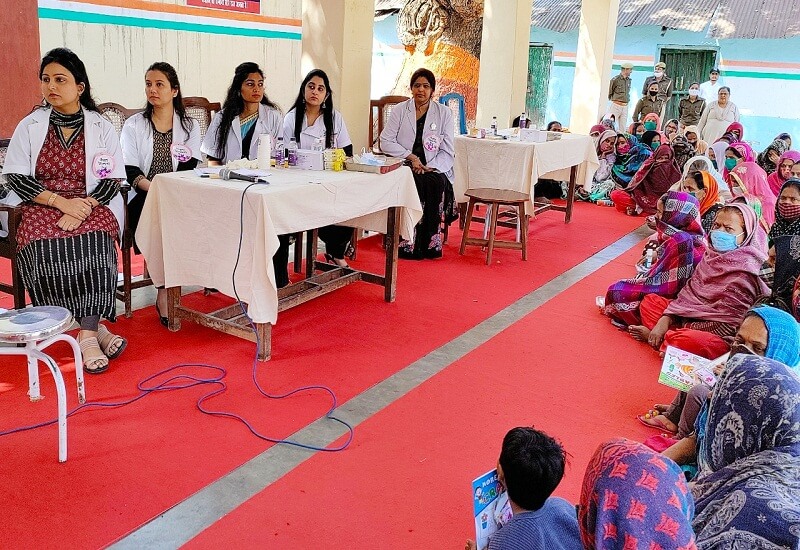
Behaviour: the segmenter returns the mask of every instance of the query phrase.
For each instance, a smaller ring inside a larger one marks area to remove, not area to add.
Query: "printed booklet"
[[[683,392],[687,392],[694,386],[700,383],[713,387],[716,381],[715,369],[723,364],[728,358],[729,354],[725,354],[717,359],[710,360],[674,347],[668,346],[666,350],[659,377],[658,382]]]
[[[512,514],[506,491],[498,479],[497,470],[493,470],[472,481],[473,504],[476,534],[476,542],[478,550],[485,550],[488,546],[490,537],[511,519]]]

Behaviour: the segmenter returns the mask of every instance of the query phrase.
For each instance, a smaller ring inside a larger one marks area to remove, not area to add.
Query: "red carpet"
[[[579,203],[573,223],[565,226],[562,215],[546,213],[532,223],[529,262],[522,262],[517,251],[497,250],[494,265],[486,267],[480,249],[470,248],[466,257],[457,256],[458,231],[453,231],[443,261],[400,263],[397,303],[385,304],[380,288],[364,284],[354,285],[283,314],[274,332],[273,360],[260,368],[260,379],[269,390],[280,391],[311,383],[330,385],[342,402],[408,365],[637,227],[642,220],[617,216],[605,209]],[[232,421],[209,418],[194,410],[194,401],[209,388],[192,389],[155,395],[123,408],[82,413],[69,420],[70,459],[66,464],[57,464],[55,426],[0,438],[5,483],[0,492],[8,516],[0,529],[0,539],[12,546],[75,548],[98,547],[115,540],[268,447]],[[167,333],[159,324],[151,307],[117,323],[116,330],[130,339],[129,348],[106,375],[86,378],[89,400],[115,401],[135,395],[135,382],[176,362],[201,361],[227,367],[228,393],[212,401],[212,406],[245,415],[260,430],[276,437],[291,434],[323,413],[329,403],[317,393],[276,402],[259,397],[249,377],[254,345],[186,323],[178,334]],[[42,376],[44,402],[27,403],[23,360],[9,360],[0,380],[13,388],[0,394],[0,431],[54,417],[55,399],[50,380]],[[380,252],[374,238],[360,245],[357,266],[381,266]],[[77,517],[84,518],[84,527],[52,541],[51,536]],[[346,458],[373,438],[358,428],[353,449],[341,455]],[[189,299],[211,309],[227,298],[194,296]],[[497,454],[494,439],[487,445],[487,456]],[[547,328],[545,340],[564,338]],[[74,377],[67,375],[67,384],[74,390]]]
[[[460,548],[466,538],[474,538],[471,517],[470,481],[495,466],[504,432],[517,425],[534,425],[561,439],[570,456],[568,470],[556,493],[576,503],[586,464],[599,443],[617,434],[641,440],[655,433],[633,419],[656,401],[670,400],[674,392],[656,383],[659,361],[655,352],[614,328],[594,308],[594,297],[615,279],[629,274],[639,251],[632,251],[621,261],[612,263],[548,303],[358,427],[356,444],[345,453],[315,456],[189,542],[188,548],[217,548],[224,544],[240,548],[269,547],[290,548],[362,548],[367,537],[380,536],[371,546],[388,549],[415,548]],[[309,528],[309,510],[316,510],[313,528]]]

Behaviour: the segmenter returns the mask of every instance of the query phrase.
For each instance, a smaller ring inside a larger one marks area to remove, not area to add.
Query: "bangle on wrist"
[[[51,194],[48,199],[47,203],[47,207],[48,206],[52,207],[55,201],[58,197],[57,193],[51,192]]]

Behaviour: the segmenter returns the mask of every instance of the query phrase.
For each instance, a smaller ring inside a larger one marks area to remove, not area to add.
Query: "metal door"
[[[544,44],[530,44],[529,49],[527,90],[526,97],[526,113],[531,122],[542,129],[546,124],[546,112],[548,96],[548,91],[553,55],[553,46]]]
[[[667,75],[673,79],[672,95],[666,106],[665,120],[678,118],[680,100],[688,96],[688,89],[692,82],[697,82],[701,83],[708,79],[709,72],[715,65],[717,50],[685,47],[662,47],[659,53],[659,59],[667,65]]]

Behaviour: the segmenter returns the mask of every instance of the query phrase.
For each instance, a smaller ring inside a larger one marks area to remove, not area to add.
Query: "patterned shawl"
[[[780,171],[776,169],[773,173],[769,174],[768,178],[768,182],[770,189],[776,197],[780,194],[781,188],[786,180],[782,179],[780,175]],[[790,160],[794,163],[800,162],[800,152],[792,150],[788,150],[782,154],[779,160],[778,165],[782,164],[784,160]]]
[[[767,358],[745,354],[738,354],[730,359],[712,394],[707,425],[710,429],[698,455],[700,470],[692,489],[697,513],[693,523],[699,549],[736,548],[775,550],[798,547],[800,543],[800,379],[785,365]]]
[[[776,209],[776,220],[771,229],[769,235],[770,240],[776,250],[776,261],[772,295],[778,306],[787,311],[792,312],[792,292],[800,274],[800,218],[788,219],[782,217]],[[800,180],[791,177],[783,186],[792,185],[800,188]]]
[[[735,326],[739,326],[745,314],[752,306],[757,298],[768,293],[769,289],[758,275],[767,256],[766,235],[759,225],[755,212],[745,204],[733,203],[728,205],[738,209],[744,218],[746,235],[741,245],[736,249],[722,253],[717,251],[711,246],[706,247],[705,256],[695,268],[694,273],[688,282],[666,309],[665,314],[698,320],[715,321]]]
[[[743,197],[749,205],[755,209],[762,221],[765,231],[768,231],[775,220],[776,198],[770,189],[767,180],[767,175],[762,168],[753,162],[742,162],[731,171],[729,182],[731,193],[736,197]],[[738,184],[742,191],[734,192],[734,183]]]
[[[695,124],[684,128],[683,135],[688,137],[687,134],[692,133],[696,134],[697,140],[695,146],[696,152],[700,155],[704,155],[708,148],[708,144],[704,140],[700,139],[700,133],[698,128]]]
[[[691,171],[704,171],[709,173],[714,178],[717,183],[718,189],[720,193],[720,199],[724,201],[723,190],[725,194],[730,194],[727,190],[727,185],[719,172],[714,167],[711,161],[708,157],[702,155],[698,155],[689,159],[686,163],[683,169],[683,179],[685,179]],[[682,187],[677,190],[683,190]]]
[[[619,133],[618,136],[624,137],[632,148],[625,154],[617,154],[615,163],[612,169],[614,180],[623,185],[627,185],[637,172],[642,165],[652,154],[648,147],[642,145],[636,137],[627,133]]]
[[[788,149],[788,145],[782,139],[776,138],[766,149],[757,155],[757,163],[769,174],[775,172],[777,168],[776,164],[769,158],[769,152],[775,152],[780,157]]]
[[[654,294],[673,299],[688,281],[705,252],[704,236],[699,213],[698,203],[695,197],[683,192],[669,191],[664,197],[664,212],[662,218],[656,221],[659,246],[656,251],[657,260],[649,271],[634,278],[619,281],[608,288],[604,313],[614,318],[614,312],[635,310],[646,294]]]
[[[742,141],[744,138],[744,128],[742,124],[738,122],[732,122],[727,128],[723,134],[719,139],[726,141],[731,144]]]
[[[691,525],[694,506],[681,469],[674,462],[639,443],[620,438],[601,444],[590,461],[585,474],[581,494],[578,522],[584,547],[588,549],[607,550],[650,549],[689,550],[697,549]]]
[[[675,155],[669,144],[663,144],[656,149],[652,156],[645,160],[630,182],[626,189],[631,192],[633,198],[645,214],[653,214],[656,210],[656,205],[661,196],[668,191],[673,184],[681,180],[681,172],[675,161]]]
[[[689,159],[695,156],[696,152],[695,148],[691,145],[686,137],[681,134],[677,134],[672,140],[671,145],[675,155],[676,162],[679,168],[683,169]]]

